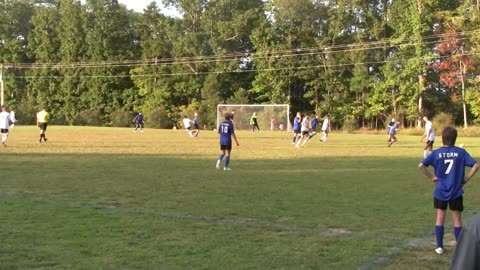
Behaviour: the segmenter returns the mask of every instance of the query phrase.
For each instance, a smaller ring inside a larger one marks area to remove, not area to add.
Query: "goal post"
[[[234,112],[234,122],[236,130],[248,130],[252,129],[250,122],[251,118],[254,112],[257,117],[259,126],[261,131],[289,131],[290,127],[289,119],[290,111],[290,106],[287,104],[217,104],[217,118],[216,116],[217,127],[224,119],[224,114],[228,112]]]

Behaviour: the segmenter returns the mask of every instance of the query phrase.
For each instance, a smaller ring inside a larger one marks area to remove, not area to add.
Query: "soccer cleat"
[[[45,136],[44,138],[44,142],[47,142],[47,138]]]
[[[216,167],[217,170],[218,168],[219,170],[220,166],[221,161],[219,160],[217,160]]]
[[[443,248],[441,247],[439,247],[435,249],[435,252],[438,254],[443,254],[444,252]]]
[[[232,168],[226,167],[224,167],[224,171],[230,171],[231,169]]]

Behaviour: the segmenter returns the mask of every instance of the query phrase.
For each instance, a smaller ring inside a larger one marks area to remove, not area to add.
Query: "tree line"
[[[182,17],[170,17],[163,14],[155,2],[146,6],[143,12],[135,12],[114,0],[0,0],[0,67],[5,87],[5,104],[14,108],[24,123],[33,123],[35,113],[41,105],[48,106],[54,123],[71,125],[128,126],[135,112],[143,112],[150,127],[169,128],[184,116],[198,112],[204,124],[210,127],[215,124],[216,105],[221,103],[250,104],[290,104],[292,115],[297,111],[330,114],[334,124],[368,128],[383,128],[385,120],[395,117],[406,126],[415,126],[422,114],[435,115],[443,112],[451,115],[457,125],[474,125],[480,117],[480,79],[477,68],[478,54],[476,49],[480,41],[480,0],[474,0],[238,0],[163,0],[163,4],[179,11]]]

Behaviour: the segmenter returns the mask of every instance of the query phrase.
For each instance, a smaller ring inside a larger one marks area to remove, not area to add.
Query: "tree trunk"
[[[464,65],[461,60],[460,63],[461,80],[462,92],[462,98],[463,110],[464,124],[464,128],[467,128],[468,126],[467,111],[467,107],[465,99],[465,89],[464,70]]]

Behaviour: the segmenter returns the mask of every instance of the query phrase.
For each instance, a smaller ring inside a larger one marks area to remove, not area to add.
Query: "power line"
[[[189,72],[164,73],[150,74],[133,74],[111,75],[89,75],[67,76],[4,76],[4,78],[25,79],[61,79],[84,78],[129,78],[141,77],[145,78],[162,77],[187,76],[196,75],[224,74],[247,73],[267,72],[286,71],[290,71],[311,69],[332,68],[337,68],[355,65],[370,65],[385,64],[391,62],[399,64],[414,60],[436,60],[448,59],[448,56],[435,57],[434,59],[430,56],[425,56],[423,57],[416,57],[394,60],[371,61],[365,62],[346,63],[338,64],[325,64],[313,65],[298,67],[282,67],[258,69],[247,69],[243,70],[241,69],[235,70],[213,71],[199,72],[195,73]],[[474,53],[464,54],[469,56],[480,55],[480,52]]]
[[[5,68],[24,69],[70,69],[93,68],[126,67],[160,66],[183,65],[235,61],[243,57],[249,57],[260,60],[274,57],[279,58],[306,56],[312,56],[362,51],[381,49],[388,47],[398,47],[424,45],[429,45],[439,42],[437,40],[418,42],[410,42],[414,39],[409,38],[406,42],[395,43],[391,39],[387,40],[368,42],[364,42],[327,46],[270,51],[266,51],[249,53],[240,53],[221,55],[199,56],[172,58],[168,58],[137,60],[111,61],[89,62],[63,63],[17,63],[3,64]],[[458,38],[458,41],[463,41],[469,39],[466,36],[472,35],[480,33],[480,29],[459,33],[466,37]],[[421,36],[422,40],[440,38],[444,35],[436,34],[437,35]]]

